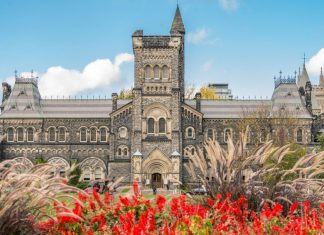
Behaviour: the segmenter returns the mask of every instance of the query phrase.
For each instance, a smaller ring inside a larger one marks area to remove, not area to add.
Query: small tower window
[[[122,151],[121,148],[118,148],[118,155],[121,156],[122,155]]]
[[[168,66],[164,65],[162,69],[162,78],[165,79],[169,79],[169,70]]]
[[[224,141],[227,143],[230,137],[231,138],[232,137],[232,133],[231,129],[225,129],[224,134]]]
[[[166,133],[166,122],[164,118],[160,118],[159,121],[159,133]]]
[[[126,148],[125,147],[123,153],[124,151],[124,156],[127,156],[128,154],[128,149]]]
[[[154,68],[154,79],[160,79],[160,70],[159,66],[156,65]]]
[[[150,65],[147,65],[145,68],[145,78],[147,79],[151,79],[152,77],[152,70]]]
[[[155,129],[154,126],[154,119],[153,118],[149,118],[148,121],[148,125],[147,123],[148,129],[148,134],[154,134],[155,131],[153,130]]]

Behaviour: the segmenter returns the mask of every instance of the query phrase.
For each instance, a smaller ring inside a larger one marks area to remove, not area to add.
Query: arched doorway
[[[159,173],[153,173],[151,176],[152,187],[153,186],[155,186],[157,188],[161,188],[162,186],[162,175]]]

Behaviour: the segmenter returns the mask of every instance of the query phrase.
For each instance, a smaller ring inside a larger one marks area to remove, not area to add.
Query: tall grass
[[[248,198],[251,209],[257,210],[262,207],[263,203],[267,201],[271,203],[279,201],[288,205],[297,200],[302,201],[308,199],[317,207],[320,201],[324,201],[324,184],[322,176],[324,172],[324,152],[308,154],[302,156],[288,169],[283,169],[282,164],[291,153],[290,145],[286,145],[282,147],[277,147],[273,145],[272,140],[267,142],[251,151],[247,150],[247,132],[240,134],[239,139],[235,145],[230,137],[225,149],[216,141],[210,139],[204,142],[203,147],[197,146],[197,151],[193,154],[187,150],[187,154],[190,159],[189,164],[185,166],[187,170],[194,180],[199,180],[206,188],[210,196],[214,196],[218,193],[224,194],[230,192],[234,197],[238,197],[243,194]]]

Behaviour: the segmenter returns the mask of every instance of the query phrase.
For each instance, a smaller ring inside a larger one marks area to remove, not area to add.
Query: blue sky
[[[94,95],[109,96],[113,92],[131,86],[133,81],[133,71],[131,35],[136,29],[143,29],[145,34],[168,34],[176,7],[176,0],[57,0],[53,1],[35,0],[0,0],[0,80],[12,81],[13,71],[25,72],[33,69],[40,75],[40,87],[42,96],[59,95]],[[306,53],[307,61],[312,82],[317,84],[320,66],[324,66],[324,1],[319,0],[178,0],[186,29],[186,68],[185,75],[186,83],[198,86],[211,82],[228,82],[235,96],[270,97],[273,90],[273,76],[282,70],[284,74],[291,75],[302,63],[303,54]]]

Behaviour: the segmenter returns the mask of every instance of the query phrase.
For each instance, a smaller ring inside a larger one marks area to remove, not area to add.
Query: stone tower
[[[133,157],[132,175],[139,180],[153,183],[154,182],[159,185],[173,179],[180,180],[180,170],[182,143],[181,130],[182,126],[181,121],[181,103],[184,97],[184,37],[185,31],[179,8],[178,6],[176,11],[169,35],[157,36],[148,36],[143,34],[143,30],[138,30],[132,35],[135,60],[134,78],[135,78],[133,93],[134,93],[133,106],[133,129],[132,148],[134,151],[138,150],[142,154],[141,158]]]

